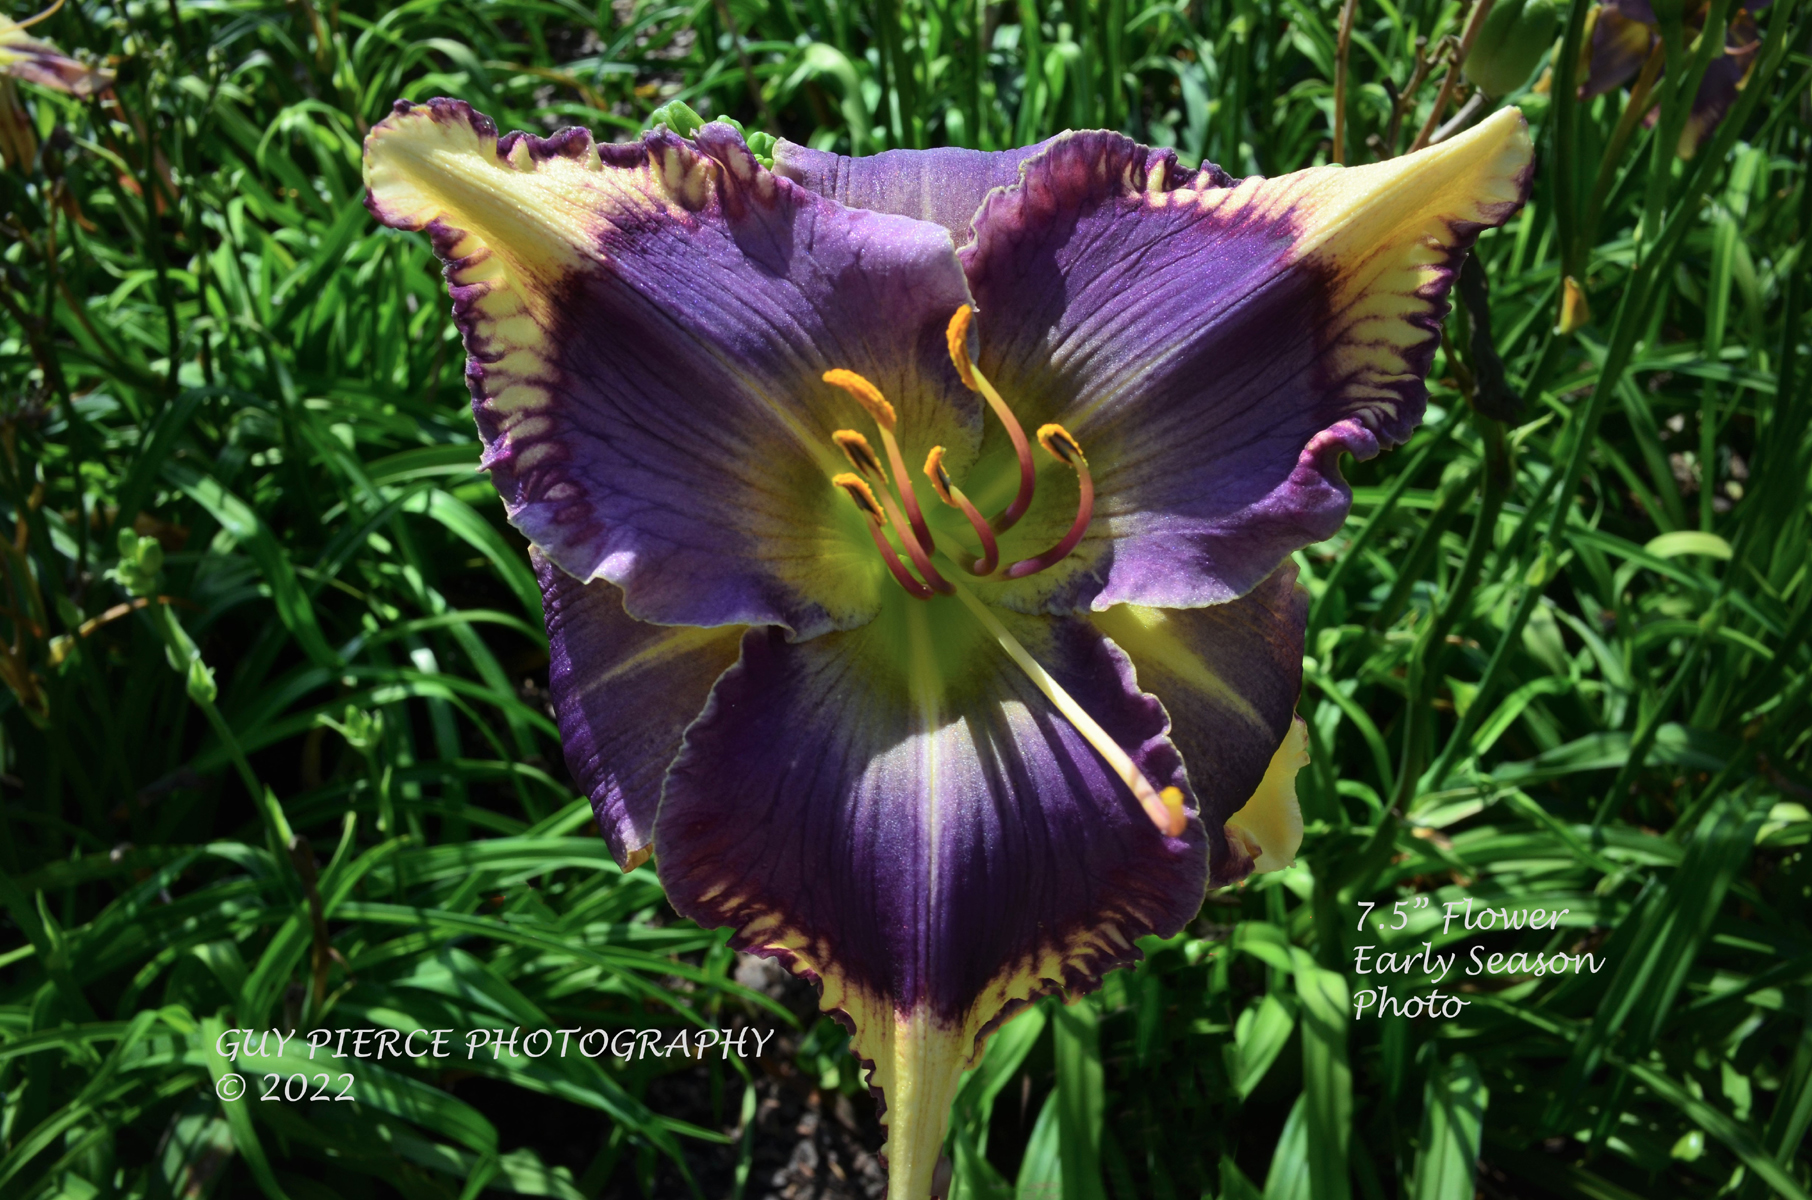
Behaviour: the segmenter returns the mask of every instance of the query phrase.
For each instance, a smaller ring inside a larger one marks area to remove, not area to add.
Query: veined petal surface
[[[1245,596],[1224,604],[1188,609],[1153,609],[1119,604],[1089,619],[1133,661],[1139,687],[1160,699],[1171,721],[1170,738],[1183,757],[1205,826],[1218,831],[1251,800],[1265,778],[1279,746],[1285,741],[1300,694],[1308,599],[1293,562],[1287,562]],[[1255,868],[1238,839],[1210,838],[1210,886],[1227,886]]]
[[[716,679],[736,661],[743,627],[662,626],[634,620],[623,610],[621,590],[604,581],[581,583],[532,549],[531,556],[541,587],[550,648],[549,687],[568,768],[591,802],[599,827],[619,865],[631,870],[649,857],[663,778],[678,751],[686,727],[700,714]]]
[[[970,224],[981,201],[991,189],[1016,183],[1021,162],[1037,152],[1043,144],[996,152],[953,148],[884,151],[873,155],[853,157],[817,150],[781,139],[774,148],[774,172],[814,192],[851,207],[916,218],[943,226],[959,246],[971,238]]]
[[[1026,612],[1119,604],[1186,608],[1223,602],[1250,591],[1294,549],[1332,535],[1351,503],[1336,462],[1343,451],[1364,459],[1405,440],[1424,412],[1426,376],[1458,264],[1482,228],[1504,222],[1527,197],[1531,148],[1521,113],[1507,109],[1448,142],[1400,159],[1363,167],[1326,167],[1224,187],[1166,189],[1145,170],[1145,149],[1113,133],[1064,134],[1024,165],[1020,184],[991,194],[976,219],[976,239],[960,252],[979,308],[980,364],[1028,428],[1058,421],[1078,439],[1095,471],[1095,521],[1078,551],[1058,567],[1000,589],[993,599]],[[1072,512],[1039,503],[1026,522],[1025,543],[1060,536]],[[1010,453],[992,428],[980,460],[998,479],[1009,475]],[[1047,463],[1042,474],[1060,480],[1066,470]]]
[[[721,679],[668,777],[656,829],[661,879],[675,908],[704,925],[732,925],[737,946],[776,956],[823,985],[823,1006],[854,1024],[852,1050],[869,1063],[888,1108],[890,1198],[919,1200],[927,1194],[957,1080],[997,1018],[1031,997],[1060,988],[1087,989],[1109,968],[1136,959],[1135,938],[1175,933],[1197,911],[1206,885],[1207,847],[1161,705],[1137,689],[1126,657],[1083,620],[1002,616],[1014,634],[1159,787],[1181,786],[1189,818],[1181,838],[1163,836],[1101,758],[954,600],[901,600],[866,627],[794,644],[770,629],[746,634],[740,663]]]
[[[774,171],[811,190],[848,206],[916,218],[945,226],[960,247],[973,237],[972,223],[980,205],[991,190],[1018,183],[1022,164],[1048,146],[1050,141],[1004,151],[988,152],[959,148],[884,151],[870,156],[852,157],[825,152],[782,140],[774,148]],[[1198,173],[1178,166],[1174,150],[1147,150],[1147,171],[1171,188],[1196,180]],[[1208,180],[1223,185],[1231,181],[1211,164],[1200,173]]]
[[[948,362],[942,326],[968,293],[947,232],[926,222],[847,209],[762,169],[728,125],[706,125],[691,142],[663,130],[627,146],[598,146],[585,130],[498,139],[493,123],[458,101],[399,107],[366,138],[367,205],[384,223],[429,233],[447,271],[488,467],[514,523],[569,575],[620,585],[631,616],[676,625],[780,624],[802,638],[869,619],[884,581],[857,515],[829,479],[845,467],[829,434],[863,418],[848,396],[821,382],[824,370],[842,366],[871,378],[898,410],[910,453],[944,443],[959,460],[973,453],[980,413]]]

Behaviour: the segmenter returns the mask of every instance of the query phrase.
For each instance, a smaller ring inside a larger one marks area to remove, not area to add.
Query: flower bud
[[[648,124],[650,129],[665,127],[681,137],[690,138],[708,121],[684,102],[675,100],[659,107],[650,114]]]
[[[217,697],[217,688],[212,669],[198,656],[190,659],[187,668],[185,686],[188,696],[198,704],[212,703]]]
[[[118,546],[120,557],[118,565],[105,574],[116,581],[130,594],[137,598],[155,594],[157,578],[163,565],[163,548],[154,538],[142,537],[129,529],[119,531]]]
[[[1556,0],[1496,0],[1485,19],[1476,41],[1464,64],[1464,73],[1469,80],[1494,99],[1516,92],[1525,84],[1554,39],[1559,15]]]
[[[362,755],[369,757],[382,743],[384,727],[382,711],[367,712],[350,703],[344,708],[342,721],[336,721],[324,714],[316,716],[316,725],[330,728],[340,734],[351,748]]]

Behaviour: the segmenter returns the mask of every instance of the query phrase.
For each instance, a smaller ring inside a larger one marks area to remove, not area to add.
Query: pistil
[[[1041,446],[1050,454],[1077,472],[1080,492],[1078,511],[1070,529],[1061,541],[1040,555],[1015,563],[1004,573],[1008,579],[1022,578],[1052,566],[1069,555],[1082,539],[1092,518],[1094,491],[1091,473],[1078,442],[1058,424],[1046,424],[1038,430],[1037,436]]]
[[[953,482],[943,464],[945,448],[937,445],[929,453],[924,466],[924,472],[942,502],[963,512],[981,543],[983,556],[965,568],[974,576],[991,575],[998,563],[998,546],[993,530],[968,498]]]
[[[968,355],[967,341],[973,310],[966,305],[955,311],[947,327],[947,345],[952,362],[965,386],[982,394],[1004,427],[1014,448],[1020,469],[1019,489],[1013,501],[993,519],[992,526],[996,533],[1005,533],[1021,518],[1031,503],[1035,485],[1035,470],[1028,442],[1022,428],[1010,408]]]
[[[954,592],[1027,676],[1089,743],[1130,790],[1156,828],[1168,837],[1179,837],[1186,827],[1182,791],[1174,786],[1157,789],[1120,746],[1037,661],[985,605],[958,583]]]
[[[908,593],[918,599],[930,599],[936,592],[912,576],[900,559],[885,535],[886,516],[870,486],[857,475],[845,472],[832,477],[833,484],[843,489],[868,519],[867,524],[875,545],[893,576]]]
[[[935,545],[922,513],[894,433],[897,420],[894,408],[871,382],[858,373],[840,368],[823,372],[823,381],[846,391],[861,404],[878,426],[892,471],[894,485],[899,492],[909,518],[910,528],[927,555],[935,550]]]

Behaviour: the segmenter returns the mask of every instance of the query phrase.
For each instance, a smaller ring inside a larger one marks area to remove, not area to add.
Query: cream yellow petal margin
[[[1527,200],[1532,172],[1532,143],[1521,111],[1507,107],[1465,132],[1435,146],[1385,162],[1353,167],[1323,166],[1271,179],[1250,178],[1229,189],[1168,192],[1160,202],[1172,205],[1192,204],[1241,222],[1273,223],[1292,238],[1289,261],[1324,278],[1325,296],[1313,317],[1319,326],[1321,383],[1336,388],[1386,446],[1404,442],[1420,415],[1421,380],[1428,370],[1446,307],[1447,286],[1480,230],[1501,225]]]
[[[1228,836],[1242,844],[1253,860],[1253,874],[1280,870],[1292,864],[1302,841],[1304,828],[1295,783],[1297,773],[1309,763],[1307,727],[1302,717],[1295,717],[1285,738],[1274,755],[1266,775],[1247,804],[1225,823]]]
[[[1457,269],[1456,246],[1468,246],[1480,228],[1501,226],[1527,199],[1532,169],[1532,143],[1521,111],[1507,107],[1465,133],[1416,153],[1368,166],[1319,168],[1289,176],[1277,199],[1289,204],[1300,233],[1292,251],[1296,259],[1323,272],[1331,284],[1326,342],[1334,348],[1324,369],[1361,395],[1372,391],[1380,405],[1392,411],[1399,405],[1395,385],[1406,372],[1422,375],[1439,332],[1432,327],[1446,307],[1433,314],[1423,295]]]
[[[675,139],[669,145],[649,144],[603,148],[612,158],[608,165],[588,131],[571,129],[544,141],[512,135],[500,142],[493,122],[460,102],[440,100],[413,106],[400,103],[395,113],[371,129],[364,146],[368,206],[383,223],[402,230],[429,230],[451,241],[435,248],[448,259],[483,259],[453,273],[452,284],[487,283],[535,281],[541,288],[508,288],[529,306],[546,302],[549,287],[577,266],[602,259],[599,233],[654,216],[672,216],[705,203],[718,164]]]

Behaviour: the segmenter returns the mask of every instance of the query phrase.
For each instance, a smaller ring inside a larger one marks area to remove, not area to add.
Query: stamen
[[[1008,579],[1018,579],[1048,568],[1068,556],[1083,537],[1092,518],[1094,491],[1091,474],[1079,443],[1058,424],[1046,424],[1038,430],[1037,436],[1041,446],[1055,458],[1076,470],[1080,489],[1078,512],[1070,529],[1061,541],[1041,555],[1015,563],[1004,572]]]
[[[840,473],[832,477],[832,484],[845,490],[858,507],[870,520],[871,524],[885,526],[887,519],[872,490],[866,482],[857,476],[847,473]]]
[[[858,474],[867,479],[885,484],[885,473],[879,458],[866,438],[858,432],[851,430],[838,430],[833,433],[833,440],[843,452]]]
[[[893,576],[908,593],[918,599],[929,599],[935,594],[933,590],[914,578],[901,561],[883,532],[887,518],[869,485],[855,474],[841,473],[833,477],[832,482],[846,492],[868,519],[867,523],[873,540]]]
[[[955,585],[956,594],[1022,670],[1058,710],[1097,751],[1110,768],[1129,788],[1157,829],[1168,837],[1180,837],[1186,826],[1181,790],[1173,786],[1158,790],[1125,752],[1080,705],[1024,648],[986,606],[960,585]]]
[[[931,563],[928,550],[915,536],[912,529],[895,504],[892,491],[887,487],[887,476],[869,443],[856,431],[840,430],[833,433],[833,439],[861,474],[870,475],[879,486],[878,492],[858,475],[845,474],[834,477],[839,486],[844,486],[840,481],[847,479],[862,485],[866,503],[859,501],[867,512],[871,505],[882,514],[882,525],[890,524],[899,533],[901,542],[919,572],[935,591],[948,592],[949,586]],[[890,546],[887,553],[893,554]]]
[[[1051,455],[1067,465],[1073,466],[1079,461],[1086,462],[1081,448],[1072,435],[1060,425],[1052,423],[1040,427],[1037,434],[1040,445]]]
[[[1030,505],[1035,485],[1035,470],[1028,442],[1022,428],[1009,407],[967,354],[967,338],[973,310],[967,304],[957,310],[947,327],[947,344],[951,358],[965,386],[982,394],[1004,426],[1015,451],[1020,467],[1020,485],[1014,500],[991,522],[996,533],[1004,533],[1018,521]]]
[[[964,384],[971,391],[978,391],[967,347],[967,341],[974,310],[965,304],[956,311],[947,326],[947,346],[953,364]]]
[[[936,446],[929,452],[923,470],[943,504],[961,509],[982,544],[983,557],[965,568],[973,575],[984,576],[991,574],[998,563],[998,546],[992,529],[964,494],[953,482],[943,464],[944,447]]]
[[[894,500],[890,491],[883,489],[878,493],[878,498],[909,557],[919,573],[934,590],[948,594],[953,586],[942,577],[932,564],[928,553],[916,538]]]
[[[883,430],[891,432],[897,421],[895,410],[874,385],[859,373],[838,368],[823,372],[822,381],[840,388],[856,399]]]
[[[825,382],[845,390],[861,404],[877,424],[893,471],[893,481],[904,502],[911,529],[927,553],[935,551],[935,545],[913,490],[894,433],[897,420],[894,408],[873,384],[860,374],[841,368],[825,371],[822,377]]]

